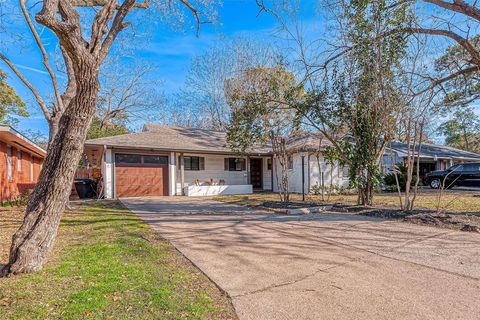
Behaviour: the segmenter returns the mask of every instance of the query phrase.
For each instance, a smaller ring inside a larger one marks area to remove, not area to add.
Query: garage
[[[168,156],[161,155],[139,154],[115,154],[115,191],[117,197],[129,197],[152,196],[165,196],[169,194],[168,160]]]

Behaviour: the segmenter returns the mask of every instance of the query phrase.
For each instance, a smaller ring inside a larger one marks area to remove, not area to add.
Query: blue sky
[[[147,63],[155,65],[157,71],[153,76],[163,80],[164,84],[162,90],[166,93],[172,93],[182,86],[192,57],[203,52],[220,41],[225,37],[245,36],[272,41],[277,26],[274,16],[264,13],[256,17],[259,9],[254,0],[225,0],[221,7],[217,7],[218,21],[213,24],[202,24],[199,37],[196,37],[193,21],[190,17],[182,27],[173,28],[157,22],[152,26],[139,26],[140,37],[135,49],[122,59],[127,60],[141,60]],[[41,63],[41,58],[33,43],[24,21],[17,19],[12,24],[12,30],[26,35],[22,41],[25,46],[18,56],[18,47],[7,51],[8,56],[31,82],[36,86],[47,100],[51,94],[49,79]],[[8,81],[27,104],[31,116],[25,119],[21,119],[17,126],[21,130],[41,131],[44,135],[48,133],[48,126],[38,106],[30,92],[13,74],[9,73],[6,66],[0,65],[9,75]],[[55,38],[46,30],[38,29],[52,59],[57,49]]]
[[[163,86],[159,89],[168,95],[176,91],[183,86],[186,74],[192,57],[205,51],[223,41],[222,39],[239,36],[267,42],[276,42],[281,41],[278,36],[278,23],[272,15],[265,13],[257,16],[259,9],[254,0],[224,0],[221,6],[217,7],[218,19],[214,24],[203,24],[198,38],[195,34],[195,24],[190,13],[186,11],[186,21],[181,27],[171,28],[150,12],[145,11],[143,15],[134,15],[130,17],[138,35],[122,58],[126,62],[139,61],[156,66],[156,72],[150,76],[163,81]],[[0,9],[0,23],[8,23],[11,32],[24,35],[21,41],[10,43],[4,33],[0,33],[0,46],[23,73],[39,90],[47,101],[52,96],[50,81],[41,63],[41,57],[26,26],[25,22],[21,17],[17,18],[19,11],[16,3],[11,5],[12,14],[5,19]],[[30,92],[8,69],[5,65],[0,64],[1,68],[9,74],[8,82],[12,85],[27,104],[31,117],[24,119],[20,119],[17,128],[22,131],[28,130],[39,131],[46,135],[48,131],[48,126],[36,102]],[[322,17],[316,13],[321,12],[321,8],[316,8],[318,1],[314,0],[300,0],[303,19],[311,37],[323,36],[322,27]],[[39,27],[39,31],[53,62],[57,50],[57,43],[55,37],[47,30]],[[117,44],[112,53],[117,54],[121,51]],[[284,48],[288,49],[288,45],[283,41]],[[38,11],[32,9],[32,14]]]

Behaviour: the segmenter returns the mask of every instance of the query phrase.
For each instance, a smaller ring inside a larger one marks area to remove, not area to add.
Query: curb
[[[289,215],[303,215],[307,214],[323,212],[324,211],[330,210],[334,207],[330,205],[327,205],[325,206],[312,207],[306,208],[294,209],[290,209],[286,211],[286,214]]]

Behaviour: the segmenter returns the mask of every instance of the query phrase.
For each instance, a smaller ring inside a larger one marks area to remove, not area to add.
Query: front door
[[[260,158],[251,158],[250,161],[250,181],[252,185],[253,189],[262,189],[262,159]]]

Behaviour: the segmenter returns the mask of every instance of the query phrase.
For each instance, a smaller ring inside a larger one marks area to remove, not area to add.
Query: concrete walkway
[[[164,237],[173,243],[178,249],[230,295],[240,319],[470,319],[480,319],[480,235],[421,226],[353,215],[321,214],[302,216],[279,215],[203,199],[161,197],[163,198],[122,199],[123,203],[147,222]]]

